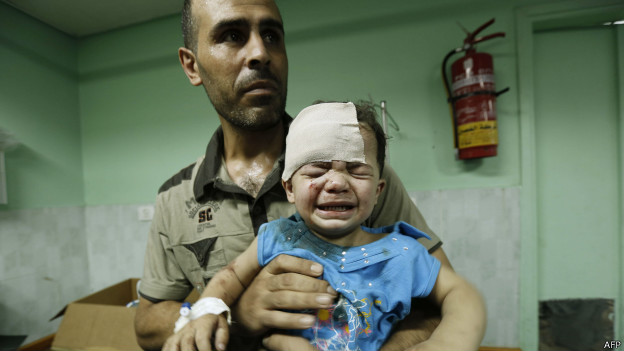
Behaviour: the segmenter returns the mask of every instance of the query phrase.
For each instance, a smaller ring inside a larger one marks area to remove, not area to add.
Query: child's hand
[[[273,351],[284,350],[312,351],[319,351],[309,343],[310,341],[302,337],[295,336],[283,334],[275,333],[263,339],[263,346]]]
[[[187,350],[208,351],[216,350],[221,351],[225,351],[229,338],[229,330],[226,317],[222,315],[207,314],[203,316],[191,321],[176,333],[170,336],[166,341],[162,349],[164,351],[183,351]]]

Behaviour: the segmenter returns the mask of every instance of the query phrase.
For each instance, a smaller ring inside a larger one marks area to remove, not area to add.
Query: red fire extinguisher
[[[456,154],[459,159],[468,159],[488,157],[497,155],[498,136],[496,110],[496,100],[497,96],[509,90],[509,88],[496,92],[495,87],[492,55],[482,52],[476,52],[475,44],[497,37],[504,37],[506,33],[500,32],[476,38],[477,34],[493,23],[495,19],[491,19],[471,33],[467,33],[463,46],[450,51],[443,60],[442,69],[443,78],[453,122],[453,131]],[[455,54],[465,52],[465,56],[454,62],[451,67],[452,81],[449,87],[446,70],[447,61]]]

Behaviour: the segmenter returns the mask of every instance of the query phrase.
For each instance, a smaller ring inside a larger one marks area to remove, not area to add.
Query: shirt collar
[[[223,131],[220,125],[213,135],[207,146],[205,156],[202,161],[195,179],[193,189],[195,197],[198,202],[216,188],[227,191],[237,193],[247,194],[244,190],[234,184],[225,183],[218,177],[220,169],[224,166],[222,163],[224,152]],[[276,161],[272,170],[267,177],[264,184],[257,197],[259,198],[281,180],[281,174],[284,167],[285,147],[281,154]],[[284,123],[286,135],[292,119],[286,112],[282,121]]]

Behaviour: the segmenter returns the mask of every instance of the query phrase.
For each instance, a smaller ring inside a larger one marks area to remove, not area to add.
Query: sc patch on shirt
[[[213,218],[214,214],[219,211],[221,205],[217,202],[212,201],[202,204],[196,202],[194,198],[189,199],[191,200],[185,201],[186,207],[185,211],[189,218],[194,220],[197,224],[197,233],[201,233],[206,229],[214,227]]]

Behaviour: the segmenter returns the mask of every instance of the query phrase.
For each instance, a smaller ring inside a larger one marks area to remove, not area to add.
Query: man
[[[221,127],[212,138],[204,156],[172,178],[161,187],[157,198],[155,215],[149,237],[135,326],[139,343],[144,349],[158,349],[173,332],[174,324],[180,315],[181,300],[194,288],[201,290],[212,276],[247,247],[263,222],[292,215],[294,209],[289,203],[279,181],[283,166],[284,141],[290,119],[285,112],[288,68],[281,15],[273,0],[186,0],[183,12],[184,47],[179,49],[180,62],[191,84],[204,87],[220,119]],[[322,266],[289,256],[280,256],[260,272],[233,308],[233,333],[260,336],[270,329],[309,328],[314,322],[313,316],[287,312],[283,310],[320,308],[336,297],[335,293],[326,282],[315,278],[322,274]],[[403,219],[428,233],[432,234],[393,172],[389,170],[383,174],[387,181],[386,197],[379,200],[368,225],[377,226]],[[203,349],[208,339],[202,327],[202,318],[192,321],[182,329],[175,344],[181,349]],[[389,342],[393,349],[404,348],[426,338],[404,327]],[[294,347],[289,337],[275,334],[264,341],[267,347],[279,349]],[[437,238],[429,249],[443,264],[450,266]],[[233,335],[232,341],[241,339]]]

